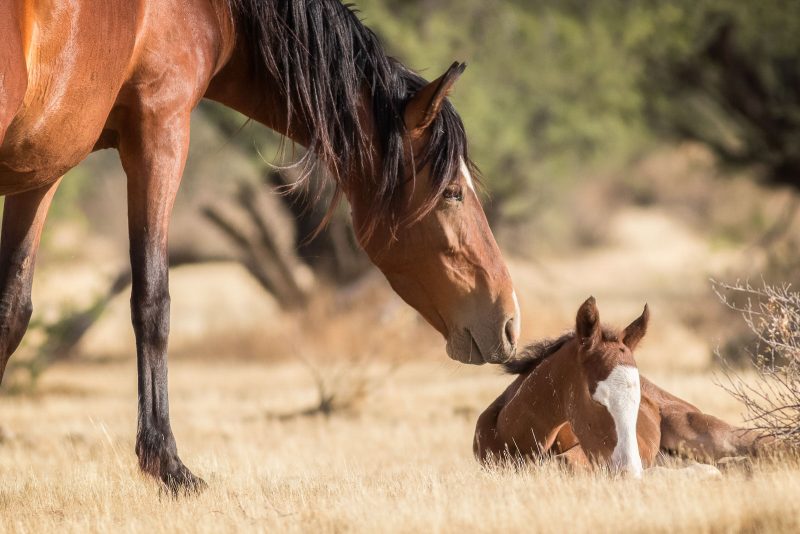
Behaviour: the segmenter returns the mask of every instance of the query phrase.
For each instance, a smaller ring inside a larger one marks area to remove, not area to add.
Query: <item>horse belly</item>
[[[28,21],[30,38],[26,52],[28,86],[22,106],[9,126],[0,149],[0,195],[33,188],[56,179],[90,153],[101,133],[125,78],[133,53],[136,33],[137,3],[118,0],[60,0],[52,2],[33,2],[32,20]]]

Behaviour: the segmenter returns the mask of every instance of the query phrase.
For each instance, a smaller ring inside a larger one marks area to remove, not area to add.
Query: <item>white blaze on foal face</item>
[[[637,421],[641,396],[639,372],[636,367],[625,365],[617,365],[605,380],[598,382],[592,397],[597,402],[606,407],[613,419],[616,433],[617,441],[611,457],[611,468],[626,472],[637,478],[642,476],[642,465],[638,447],[637,434]]]

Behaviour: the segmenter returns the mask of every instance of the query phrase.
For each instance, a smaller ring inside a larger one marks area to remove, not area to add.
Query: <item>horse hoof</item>
[[[181,465],[175,472],[167,473],[162,476],[162,481],[167,490],[176,498],[181,495],[196,495],[204,491],[208,486],[206,482],[192,473],[185,466]]]

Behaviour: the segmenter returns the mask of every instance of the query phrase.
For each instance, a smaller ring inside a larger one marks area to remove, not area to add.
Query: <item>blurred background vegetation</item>
[[[568,224],[559,200],[578,184],[609,173],[624,174],[625,187],[643,201],[651,193],[638,177],[620,171],[667,142],[694,140],[711,149],[726,173],[747,169],[756,180],[800,186],[800,5],[790,1],[740,2],[735,0],[671,1],[598,0],[594,1],[362,0],[354,3],[365,23],[375,30],[390,53],[432,79],[454,59],[467,60],[470,69],[452,96],[467,126],[473,157],[482,169],[490,221],[502,228],[543,224],[548,231],[533,246],[556,247],[568,229],[548,227]],[[203,144],[204,157],[192,159],[183,187],[207,189],[206,179],[224,191],[240,180],[263,174],[275,160],[279,139],[269,131],[249,125],[236,113],[205,102],[197,112],[198,128],[209,129],[194,145]],[[60,189],[55,217],[80,218],[88,205],[96,202],[98,183],[115,163],[115,156],[104,156],[99,164],[76,169]],[[224,179],[208,165],[210,159],[239,159],[243,161],[219,167],[226,170]]]
[[[671,237],[663,233],[678,228],[704,247],[668,252],[662,264],[681,253],[696,270],[656,271],[663,285],[626,286],[627,275],[595,261],[589,266],[617,283],[617,293],[642,302],[662,293],[671,317],[708,345],[715,330],[708,323],[726,325],[724,310],[710,312],[708,276],[759,277],[778,282],[798,282],[800,243],[797,212],[800,183],[800,3],[787,0],[673,0],[669,2],[622,0],[357,0],[354,5],[391,54],[432,80],[455,59],[470,64],[451,97],[466,123],[472,157],[481,169],[487,215],[520,283],[537,276],[553,287],[553,262],[619,246],[619,240],[650,240],[625,268],[641,271]],[[274,297],[285,312],[308,306],[308,296],[320,288],[349,287],[372,272],[353,244],[344,206],[319,240],[305,241],[322,214],[299,198],[271,195],[273,186],[291,182],[291,172],[279,172],[270,164],[291,162],[291,150],[281,155],[277,135],[214,103],[202,103],[194,116],[192,148],[176,210],[171,239],[174,265],[207,261],[237,261]],[[90,262],[104,277],[51,307],[35,308],[42,336],[30,346],[52,347],[54,343],[41,341],[56,332],[63,338],[65,314],[82,316],[77,332],[83,334],[87,311],[98,317],[123,286],[127,249],[124,180],[115,152],[96,153],[68,175],[60,189],[44,239],[43,264],[51,267]],[[536,319],[527,326],[532,336],[563,322],[537,320],[546,295],[531,288],[526,304]],[[640,214],[626,219],[636,235],[614,224],[622,213]],[[299,221],[280,236],[268,229]],[[563,304],[570,314],[580,300]],[[593,290],[577,283],[575,293]],[[312,181],[324,192],[324,178]],[[40,299],[53,298],[42,288]]]

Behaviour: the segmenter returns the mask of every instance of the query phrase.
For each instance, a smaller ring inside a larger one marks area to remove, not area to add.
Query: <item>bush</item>
[[[800,446],[800,292],[792,291],[789,285],[775,286],[764,283],[761,287],[754,287],[748,283],[724,284],[715,282],[714,290],[727,306],[741,314],[748,328],[755,338],[755,345],[748,350],[756,376],[751,378],[734,369],[727,359],[723,358],[724,372],[723,388],[745,406],[747,421],[751,427],[766,435],[782,440],[794,446]]]

